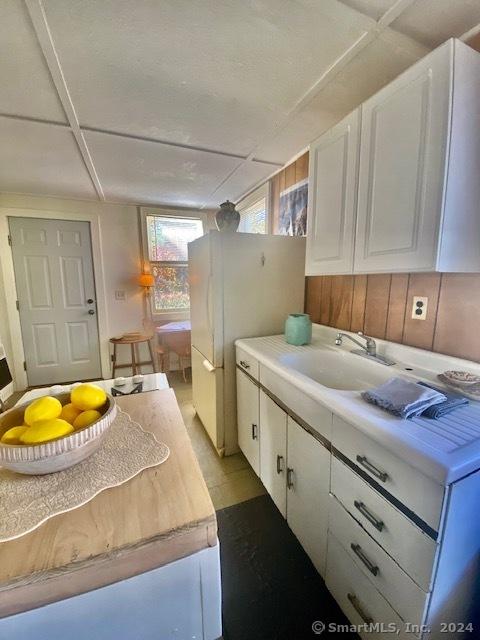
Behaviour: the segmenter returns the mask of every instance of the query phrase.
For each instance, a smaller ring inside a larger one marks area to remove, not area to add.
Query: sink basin
[[[285,365],[326,387],[339,390],[362,390],[379,385],[395,375],[390,368],[357,355],[339,350],[320,349],[303,353],[291,353],[282,355],[279,360]]]

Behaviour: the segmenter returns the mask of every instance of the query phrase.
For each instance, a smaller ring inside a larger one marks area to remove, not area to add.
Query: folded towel
[[[384,409],[395,415],[406,418],[417,416],[430,407],[446,401],[447,397],[438,391],[415,383],[402,378],[391,378],[390,380],[376,388],[366,391],[361,394],[363,399]]]
[[[462,406],[469,404],[468,399],[457,393],[441,390],[434,386],[420,381],[418,384],[442,393],[446,396],[446,401],[429,407],[421,413],[422,417],[427,417],[433,419],[438,419]]]

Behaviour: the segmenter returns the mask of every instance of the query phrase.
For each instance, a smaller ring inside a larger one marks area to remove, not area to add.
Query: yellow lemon
[[[16,445],[21,444],[21,437],[25,431],[30,427],[24,425],[22,426],[16,426],[9,429],[4,433],[0,440],[4,444]]]
[[[71,402],[74,406],[83,411],[93,409],[97,409],[105,404],[107,397],[105,391],[96,385],[85,383],[74,388],[71,392]]]
[[[60,415],[60,418],[71,424],[73,424],[75,420],[82,411],[76,407],[71,403],[69,403],[63,406],[62,411]]]
[[[39,398],[34,401],[26,408],[24,416],[24,422],[30,426],[35,422],[42,420],[49,420],[57,418],[60,416],[62,410],[62,406],[59,400],[50,396],[45,396]]]
[[[24,432],[21,437],[21,442],[24,444],[38,444],[59,438],[73,432],[74,431],[73,426],[64,420],[59,418],[37,421]]]
[[[88,410],[84,411],[77,416],[73,423],[74,428],[77,429],[83,428],[89,425],[98,420],[101,416],[100,412],[92,409],[93,410]]]

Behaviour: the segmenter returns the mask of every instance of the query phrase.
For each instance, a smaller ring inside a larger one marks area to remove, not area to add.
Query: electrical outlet
[[[125,291],[123,290],[116,290],[115,293],[115,299],[119,301],[125,301],[126,297],[125,296]]]
[[[413,296],[412,312],[412,316],[411,314],[412,319],[421,320],[425,320],[427,316],[428,301],[428,297]]]

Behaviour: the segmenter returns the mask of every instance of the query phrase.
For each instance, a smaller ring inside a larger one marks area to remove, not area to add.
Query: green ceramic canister
[[[285,329],[285,334],[286,342],[293,345],[298,346],[309,344],[311,342],[312,334],[312,323],[308,314],[290,314],[286,320]]]

